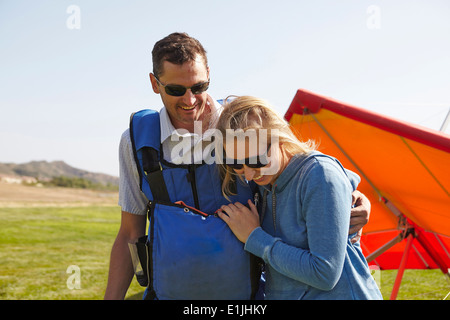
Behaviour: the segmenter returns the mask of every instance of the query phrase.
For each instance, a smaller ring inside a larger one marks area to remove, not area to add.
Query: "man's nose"
[[[196,100],[196,96],[192,93],[191,89],[187,89],[185,94],[183,96],[183,102],[187,105],[189,106],[193,106],[195,104]]]

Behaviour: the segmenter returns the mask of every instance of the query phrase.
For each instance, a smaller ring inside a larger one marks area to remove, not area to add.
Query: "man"
[[[156,43],[152,52],[153,64],[153,73],[149,74],[153,91],[161,96],[164,107],[160,112],[161,138],[163,161],[170,164],[190,163],[202,156],[202,137],[195,133],[194,122],[201,123],[203,132],[213,125],[219,106],[207,93],[210,71],[207,60],[206,52],[200,42],[184,33],[173,33]],[[146,220],[148,197],[141,191],[140,186],[145,179],[141,180],[138,165],[135,160],[133,146],[133,134],[127,129],[122,136],[119,149],[120,171],[120,181],[119,204],[122,209],[121,225],[111,252],[109,276],[105,299],[123,299],[127,291],[134,274],[128,244],[136,242],[140,237],[146,234]],[[355,216],[351,222],[352,231],[359,230],[367,223],[370,209],[370,203],[362,194],[356,191],[354,197],[357,206],[351,214]],[[179,176],[180,181],[191,180],[193,199],[184,200],[184,202],[191,200],[197,209],[205,210],[205,207],[198,208],[199,199],[195,187],[195,169],[188,168],[189,172],[194,174],[190,176],[185,174]],[[212,292],[204,292],[198,295],[193,294],[192,298],[205,297],[221,297],[219,293],[212,291],[218,291],[222,288],[218,285],[203,290]],[[190,141],[190,145],[183,149],[177,148],[181,141]],[[221,272],[230,272],[222,267],[216,268],[212,267],[209,269],[222,269]],[[168,281],[175,281],[173,272]],[[182,298],[191,298],[188,291]],[[191,136],[192,140],[182,139],[187,135]],[[204,191],[199,197],[206,196]],[[220,207],[213,203],[216,207],[212,212]],[[174,294],[172,298],[181,298]],[[223,267],[228,266],[224,260]],[[224,198],[218,201],[224,203]],[[230,299],[240,299],[233,296]],[[212,179],[219,180],[213,175]],[[185,272],[180,268],[179,273]],[[208,265],[208,260],[203,262]]]

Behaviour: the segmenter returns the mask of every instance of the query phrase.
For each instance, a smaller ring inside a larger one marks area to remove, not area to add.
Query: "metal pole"
[[[405,248],[402,258],[395,281],[392,292],[390,298],[390,300],[396,300],[397,296],[400,286],[408,258],[413,238],[413,234],[409,234],[407,238],[407,242]]]
[[[366,260],[368,263],[374,260],[379,256],[388,250],[396,244],[402,241],[403,239],[403,233],[401,233],[394,238],[372,253],[366,257]]]
[[[445,132],[445,131],[447,127],[450,122],[450,108],[445,119],[439,131],[444,132]]]

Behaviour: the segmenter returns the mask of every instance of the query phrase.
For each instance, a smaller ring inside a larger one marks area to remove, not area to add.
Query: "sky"
[[[63,161],[77,168],[118,176],[118,147],[121,134],[128,126],[131,113],[145,108],[160,109],[162,104],[159,96],[153,93],[148,76],[152,70],[151,53],[154,43],[172,32],[186,32],[200,41],[207,51],[211,75],[210,95],[218,100],[230,95],[252,95],[268,100],[281,115],[285,114],[297,90],[301,88],[404,121],[439,130],[450,108],[450,0],[269,0],[138,1],[98,0],[0,0],[0,162],[22,163],[34,160]]]

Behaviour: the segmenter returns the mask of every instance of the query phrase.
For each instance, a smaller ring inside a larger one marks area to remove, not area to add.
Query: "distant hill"
[[[105,185],[109,184],[112,185],[119,185],[119,178],[117,177],[101,173],[95,173],[75,168],[67,164],[63,161],[55,161],[51,162],[43,161],[32,161],[30,162],[21,164],[9,163],[0,163],[0,175],[19,176],[17,177],[23,176],[34,177],[40,180],[49,180],[53,178],[62,176],[74,178],[82,178],[90,181],[94,183],[99,183]]]

